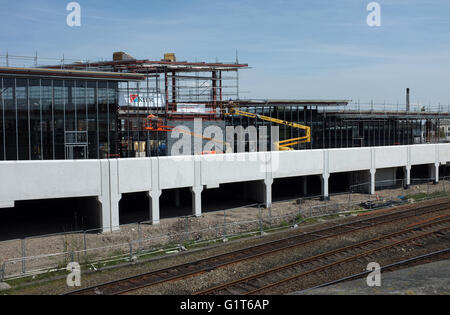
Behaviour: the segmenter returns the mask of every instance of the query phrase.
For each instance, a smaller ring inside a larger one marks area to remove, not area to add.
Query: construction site
[[[446,123],[450,113],[444,106],[410,104],[410,89],[405,89],[405,104],[387,104],[363,103],[354,100],[248,99],[242,96],[239,73],[251,68],[237,60],[233,63],[179,61],[174,53],[166,53],[161,60],[136,59],[124,52],[115,52],[110,61],[91,62],[62,59],[53,63],[51,59],[5,55],[0,56],[1,99],[0,134],[0,161],[45,161],[144,158],[180,155],[219,155],[226,153],[293,151],[298,152],[316,150],[403,146],[447,143]],[[254,183],[223,183],[201,191],[203,201],[196,201],[211,211],[265,200],[252,194]],[[275,179],[271,189],[275,200],[325,194],[324,185],[320,176],[308,175]],[[186,185],[163,190],[159,200],[163,209],[160,217],[176,217],[192,213],[190,208],[196,197]],[[121,194],[120,203],[122,223],[152,219],[150,198],[144,189]],[[405,181],[409,178],[433,178],[437,172],[429,165],[414,165],[409,169],[402,167],[383,169],[377,172],[376,181]],[[331,193],[347,192],[351,185],[370,182],[370,173],[365,171],[331,173],[327,190]],[[181,153],[173,148],[180,137],[186,136],[192,143],[188,152]],[[17,202],[4,202],[4,207],[13,213],[26,211],[27,206]],[[441,176],[446,176],[446,164],[441,164],[438,171]],[[218,129],[214,136],[205,131],[212,127]],[[43,208],[52,209],[58,206],[49,206],[44,199]],[[195,124],[200,118],[202,123],[199,131]],[[205,150],[204,146],[209,142],[214,145]],[[83,219],[78,216],[76,224],[80,225]],[[200,148],[196,147],[195,141],[200,141]],[[231,138],[227,132],[230,127],[232,131]],[[55,205],[62,201],[55,199]]]
[[[256,127],[258,134],[261,126],[269,129],[266,148],[260,148],[261,143],[246,137],[246,152],[280,149],[271,147],[271,126],[279,126],[279,139],[284,150],[293,150],[385,146],[447,142],[447,136],[441,132],[441,122],[449,117],[448,107],[438,105],[410,105],[410,89],[405,90],[405,104],[387,104],[361,103],[356,100],[307,100],[245,99],[240,92],[239,72],[249,68],[249,64],[233,63],[216,63],[177,61],[174,53],[165,54],[164,58],[158,61],[138,60],[123,52],[113,54],[113,60],[109,61],[40,66],[40,68],[71,71],[104,72],[141,75],[141,79],[118,82],[111,92],[117,95],[107,101],[110,114],[109,129],[115,133],[108,140],[106,156],[123,158],[161,156],[172,155],[173,140],[169,133],[181,125],[193,130],[193,119],[202,118],[203,128],[199,134],[191,134],[192,141],[203,136],[204,129],[211,125],[220,127],[225,135],[225,128],[231,126]],[[82,98],[80,105],[70,98],[70,91],[67,91],[67,106],[75,107],[74,111],[80,113],[70,129],[64,122],[64,132],[95,132],[95,127],[86,130],[91,118]],[[91,158],[87,155],[74,158]],[[223,148],[223,143],[217,146]]]
[[[413,224],[418,217],[428,221],[434,213],[448,215],[448,198],[426,204],[404,205],[438,197],[448,197],[450,148],[447,138],[450,109],[440,105],[413,104],[410,100],[413,91],[406,87],[402,96],[406,102],[397,104],[323,99],[251,99],[244,97],[240,85],[240,72],[251,68],[237,60],[233,63],[179,61],[174,53],[168,53],[160,60],[136,59],[123,52],[116,52],[110,61],[62,61],[52,63],[47,60],[29,59],[33,65],[21,66],[12,55],[0,56],[1,103],[0,126],[0,281],[31,276],[59,268],[69,260],[82,260],[99,269],[112,261],[133,263],[156,253],[177,253],[189,248],[246,236],[259,236],[288,229],[294,234],[299,225],[329,217],[346,219],[351,233],[360,229],[359,222],[369,222],[374,234],[379,233],[375,225],[386,224],[386,231],[395,231],[397,221]],[[161,292],[191,294],[258,292],[250,288],[214,287],[219,281],[213,279],[196,285],[195,289],[167,287]],[[403,205],[405,210],[354,222],[352,218],[374,209],[393,207]],[[189,141],[188,151],[180,152],[178,141],[182,138]],[[338,225],[330,236],[338,244],[341,233]],[[102,287],[106,294],[121,294],[111,285]],[[81,290],[79,294],[97,294],[94,287]],[[275,250],[283,251],[286,245],[283,240]],[[440,255],[440,247],[432,242],[431,247]],[[185,277],[183,266],[174,271]],[[139,286],[132,285],[129,291],[139,290]],[[304,240],[301,236],[295,246],[300,246]],[[142,279],[144,287],[154,285]],[[377,221],[392,216],[392,221]],[[366,235],[361,233],[357,235],[363,241]],[[227,265],[227,258],[219,264]]]

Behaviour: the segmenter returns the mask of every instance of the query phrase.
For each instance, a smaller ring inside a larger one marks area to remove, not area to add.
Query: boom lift
[[[275,143],[275,147],[277,151],[295,151],[291,147],[297,144],[304,143],[311,143],[311,128],[307,126],[296,123],[283,120],[271,117],[253,113],[247,112],[237,109],[232,105],[228,108],[228,112],[225,112],[224,115],[236,115],[268,121],[278,124],[288,126],[294,128],[305,130],[306,135],[301,137],[285,140],[279,141]]]
[[[231,146],[226,142],[218,140],[213,138],[205,137],[203,135],[192,132],[179,128],[172,126],[168,126],[164,125],[163,120],[154,115],[149,115],[145,121],[144,130],[154,131],[167,132],[175,131],[205,140],[220,144],[226,148],[224,153],[232,153]],[[215,151],[204,151],[200,153],[203,155],[214,154],[218,153]]]

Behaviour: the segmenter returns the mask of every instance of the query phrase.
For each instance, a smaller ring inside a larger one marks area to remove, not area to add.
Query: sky
[[[344,99],[393,103],[405,103],[405,88],[410,87],[414,104],[450,104],[450,0],[379,0],[381,11],[381,27],[369,27],[367,21],[369,0],[170,0],[122,1],[90,0],[78,0],[81,7],[81,27],[69,27],[66,22],[68,0],[0,0],[0,54],[33,56],[36,52],[41,57],[98,60],[111,60],[113,51],[124,51],[136,58],[160,60],[166,52],[175,52],[178,60],[235,62],[237,52],[240,63],[248,63],[251,68],[240,72],[241,98],[266,99]]]

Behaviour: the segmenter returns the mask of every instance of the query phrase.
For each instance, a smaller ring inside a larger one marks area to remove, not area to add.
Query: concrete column
[[[121,194],[112,194],[111,199],[111,223],[112,231],[119,231],[120,229],[119,203],[121,199]]]
[[[162,193],[162,191],[158,190],[156,191],[149,191],[148,195],[150,199],[150,221],[151,221],[153,225],[158,225],[160,222],[160,200],[159,200]]]
[[[435,183],[438,184],[439,182],[439,170],[440,164],[438,163],[439,164],[435,164]]]
[[[199,187],[193,187],[191,188],[192,196],[192,205],[193,215],[197,217],[201,217],[202,215],[202,201],[201,194],[202,196],[203,187],[201,186]]]
[[[266,208],[268,208],[272,207],[272,189],[273,179],[266,179],[264,182],[265,185],[263,187],[265,188],[264,197],[264,201]]]
[[[405,168],[404,166],[404,171],[405,179],[404,177],[405,185],[404,183],[405,189],[409,189],[411,184],[411,166],[406,166]]]
[[[322,201],[326,201],[330,200],[329,193],[329,180],[330,174],[324,174],[321,176],[322,188],[321,195],[322,193],[321,199]]]
[[[263,188],[264,203],[266,208],[272,208],[272,186],[274,182],[273,176],[273,172],[280,167],[279,162],[280,164],[280,155],[279,157],[280,152],[265,152],[264,162],[265,166],[262,169],[262,171],[265,171],[265,176]],[[272,132],[276,131],[272,135],[272,141],[277,138],[277,133],[276,135],[278,129],[272,127]]]
[[[110,193],[111,199],[110,197],[111,205],[111,221],[112,231],[116,231],[120,230],[119,211],[119,203],[122,197],[119,191],[119,185],[118,181],[119,177],[118,170],[118,160],[109,160],[110,168]]]
[[[119,202],[121,198],[121,194],[118,193],[118,187],[117,160],[101,160],[100,165],[102,182],[101,183],[101,195],[97,197],[101,207],[101,227],[104,233],[111,232],[119,230]]]
[[[307,178],[305,175],[302,179],[302,194],[303,196],[307,196],[308,193]]]
[[[429,166],[429,170],[430,178],[433,179],[434,183],[435,184],[439,183],[439,164],[432,164]]]
[[[103,234],[104,233],[112,232],[111,225],[110,209],[109,198],[106,201],[105,198],[99,197],[98,196],[98,200],[100,207],[99,211],[100,213],[100,226],[102,230]]]
[[[371,176],[370,174],[371,181],[370,179],[370,193],[371,195],[375,195],[376,191],[376,169],[371,169],[370,172]]]
[[[437,184],[439,183],[439,164],[434,164],[429,167],[431,167],[430,172],[431,170],[431,178],[435,179],[434,180],[434,183]]]
[[[101,212],[100,219],[100,225],[102,229],[103,233],[112,232],[111,225],[111,215],[110,192],[110,188],[109,183],[110,179],[109,166],[109,162],[106,160],[100,160],[101,179],[102,177],[101,186],[101,194],[98,198],[99,203],[101,207],[100,212]]]

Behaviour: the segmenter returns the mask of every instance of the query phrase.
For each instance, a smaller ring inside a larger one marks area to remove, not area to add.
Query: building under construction
[[[138,60],[124,53],[114,53],[112,61],[92,62],[80,62],[23,69],[6,67],[0,69],[2,100],[2,112],[1,121],[3,144],[0,154],[0,160],[55,159],[64,159],[163,156],[172,154],[171,146],[176,139],[171,139],[169,131],[183,125],[191,129],[195,118],[202,118],[203,130],[211,125],[220,126],[225,136],[225,129],[230,126],[261,127],[279,126],[279,140],[300,139],[287,147],[294,150],[418,144],[445,141],[447,135],[441,135],[440,122],[448,119],[449,112],[443,108],[409,105],[409,89],[404,105],[375,104],[362,104],[348,100],[251,100],[241,97],[239,82],[239,71],[248,69],[248,64],[234,63],[215,63],[177,61],[174,54],[166,54],[162,60]],[[259,144],[252,145],[252,139],[247,138],[247,150],[266,150]],[[149,116],[154,117],[163,128],[151,128]],[[268,127],[269,133],[267,142],[272,144],[270,131]],[[298,125],[306,128],[293,128],[292,122]],[[237,110],[230,114],[230,106]],[[306,129],[311,135],[306,137]]]

